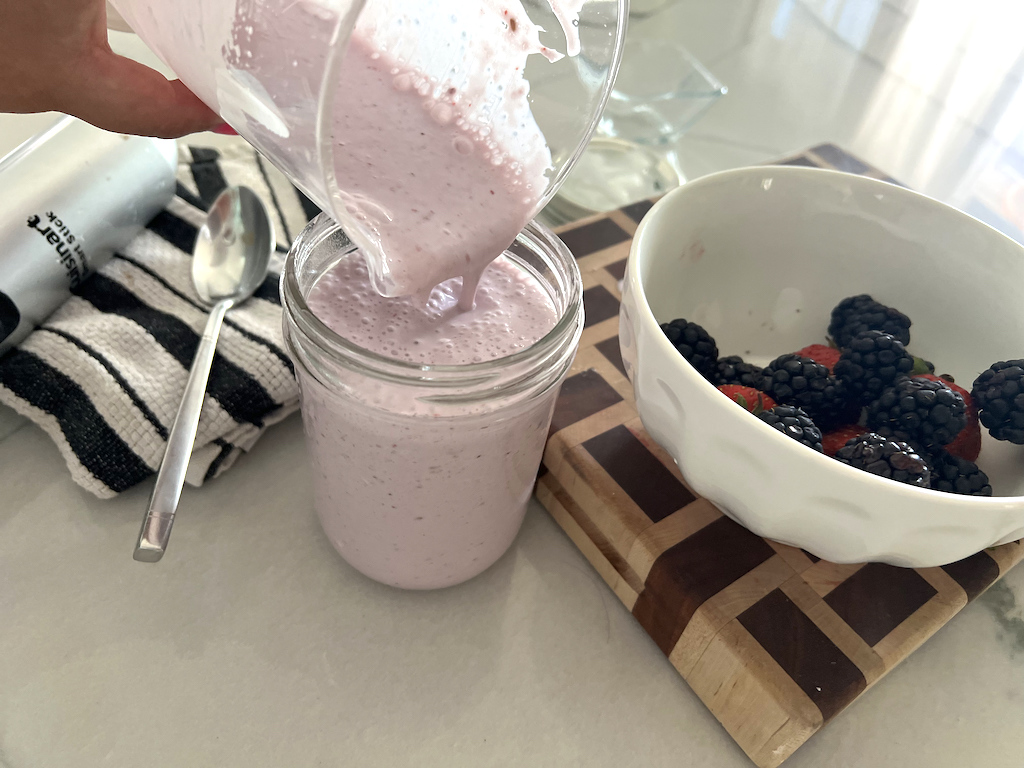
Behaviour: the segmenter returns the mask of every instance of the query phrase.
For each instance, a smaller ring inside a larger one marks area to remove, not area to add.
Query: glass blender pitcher
[[[629,0],[207,0],[112,0],[112,4],[136,33],[177,73],[184,83],[280,169],[312,200],[331,214],[366,255],[375,288],[385,296],[409,294],[411,287],[456,276],[464,240],[500,253],[553,196],[592,136],[607,100],[621,57]],[[365,83],[372,78],[391,79],[395,89],[415,91],[425,107],[416,121],[378,107]],[[494,221],[474,214],[474,199],[495,193],[509,195],[510,222]],[[471,157],[502,167],[505,191],[491,189],[473,173]],[[414,274],[387,254],[415,248]],[[432,151],[447,140],[458,151],[441,156]],[[534,98],[530,86],[543,81],[545,98]],[[435,201],[430,212],[416,206],[425,196]]]

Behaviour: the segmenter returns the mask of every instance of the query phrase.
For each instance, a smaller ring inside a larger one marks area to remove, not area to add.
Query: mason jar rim
[[[300,253],[315,248],[332,235],[344,231],[325,212],[310,222],[292,243],[281,276],[281,295],[285,318],[290,320],[305,338],[322,353],[335,360],[340,360],[382,377],[413,384],[446,386],[475,385],[532,360],[545,358],[570,344],[575,345],[583,327],[582,279],[577,262],[568,247],[547,227],[536,220],[529,222],[514,241],[550,257],[554,262],[552,268],[563,271],[568,292],[564,308],[553,328],[535,343],[510,355],[486,361],[456,365],[434,365],[409,362],[379,354],[356,344],[331,329],[313,313],[301,291],[296,273],[296,260]],[[504,254],[516,261],[516,254],[507,249]],[[286,333],[286,344],[291,345]],[[353,251],[359,247],[352,243]]]

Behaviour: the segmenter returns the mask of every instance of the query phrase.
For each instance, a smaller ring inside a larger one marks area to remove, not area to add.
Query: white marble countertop
[[[277,425],[227,474],[201,489],[186,488],[169,555],[158,566],[137,563],[130,557],[151,483],[109,501],[99,501],[74,485],[54,445],[42,431],[0,406],[0,768],[49,767],[318,766],[687,766],[745,768],[751,764],[548,515],[535,503],[515,544],[494,567],[465,585],[432,593],[402,592],[373,583],[344,564],[321,533],[312,508],[308,462],[297,417]],[[731,95],[683,141],[687,176],[778,157],[822,141],[835,141],[918,188],[955,202],[982,159],[999,150],[999,131],[971,122],[884,58],[885,48],[914,18],[904,1],[846,3],[878,14],[864,50],[851,45],[846,27],[831,28],[825,0],[680,0],[696,52],[731,87]],[[786,761],[789,767],[1020,768],[1024,763],[1024,568],[1017,568]],[[935,128],[928,152],[909,152],[893,136],[908,123]],[[32,134],[49,118],[0,119],[0,147]],[[839,108],[874,103],[897,93],[901,110]]]
[[[55,447],[43,432],[6,409],[0,413],[0,767],[32,766],[247,766],[693,765],[708,768],[746,768],[748,761],[554,522],[535,504],[513,549],[488,571],[462,586],[430,593],[405,592],[378,585],[346,566],[322,535],[313,509],[300,421],[294,417],[275,427],[233,470],[201,489],[186,488],[170,551],[159,565],[138,564],[130,557],[150,486],[149,482],[111,501],[99,501],[73,484]],[[1015,570],[797,752],[786,766],[1021,768],[1024,752],[1024,569]]]

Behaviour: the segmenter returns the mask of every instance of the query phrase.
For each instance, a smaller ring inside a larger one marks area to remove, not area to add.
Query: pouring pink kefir
[[[457,261],[485,262],[505,245],[489,249],[483,239],[505,228],[514,236],[513,214],[504,222],[478,216],[473,196],[458,193],[485,181],[472,171],[478,158],[498,165],[517,209],[529,209],[528,221],[551,198],[592,135],[611,90],[625,35],[627,0],[317,0],[109,0],[125,20],[194,92],[337,221],[368,256],[373,281],[383,295],[405,295],[415,284],[435,284],[466,271]],[[436,217],[451,211],[449,235],[430,219],[432,207]],[[375,99],[384,89],[407,93],[408,100]],[[396,116],[386,110],[407,101],[419,104],[419,112],[400,106]],[[440,173],[432,187],[418,169]],[[486,208],[490,216],[510,209],[497,204]],[[395,237],[406,232],[410,253]],[[438,238],[415,235],[439,232]]]
[[[627,1],[531,0],[528,14],[521,0],[184,0],[172,5],[151,0],[112,0],[128,21],[194,90],[329,214],[314,220],[293,245],[282,279],[285,339],[300,386],[316,509],[328,538],[349,563],[375,580],[406,588],[433,588],[459,583],[486,569],[513,543],[533,488],[557,392],[574,356],[582,326],[582,285],[575,261],[559,240],[531,220],[550,197],[592,135],[617,69],[624,33]],[[541,104],[529,90],[543,70],[553,73]]]
[[[481,136],[459,108],[475,97],[450,85],[442,102],[424,94],[423,74],[404,69],[357,26],[341,69],[347,119],[336,121],[338,146],[359,148],[350,156],[339,154],[338,173],[348,179],[350,212],[376,237],[385,259],[376,263],[355,249],[324,271],[305,295],[307,308],[324,326],[355,347],[413,368],[482,366],[529,352],[564,318],[558,354],[524,363],[529,395],[486,391],[467,396],[456,386],[441,389],[441,403],[418,381],[399,384],[384,375],[311,375],[299,365],[305,429],[312,457],[317,510],[327,537],[349,563],[375,579],[401,587],[430,588],[459,583],[484,570],[507,550],[519,529],[534,483],[558,386],[573,356],[581,325],[577,272],[571,258],[553,249],[535,260],[563,258],[562,268],[574,278],[562,296],[514,255],[500,256],[530,219],[546,189],[552,157],[530,114],[525,82],[518,76],[530,51],[557,56],[541,47],[527,17],[509,19],[503,8],[497,27],[514,42],[501,59],[492,45],[487,62],[499,79],[508,78],[502,103],[515,120]],[[379,287],[397,296],[383,297]]]
[[[554,62],[563,55],[540,44],[540,28],[531,21],[519,0],[446,3],[459,11],[448,31],[443,16],[436,16],[428,37],[411,36],[403,24],[395,24],[387,4],[369,4],[357,23],[341,66],[334,120],[335,170],[342,205],[358,224],[351,236],[368,253],[372,280],[382,296],[426,295],[431,288],[449,278],[463,277],[461,307],[471,309],[474,291],[483,269],[510,244],[537,210],[548,189],[553,157],[530,109],[528,83],[523,75],[530,55],[539,54]],[[580,49],[576,23],[583,0],[551,0],[571,51]]]

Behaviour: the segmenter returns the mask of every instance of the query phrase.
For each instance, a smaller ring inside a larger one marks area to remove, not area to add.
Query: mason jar
[[[337,224],[323,214],[310,223],[292,246],[282,277],[285,341],[299,384],[305,436],[312,463],[315,506],[325,534],[344,559],[368,577],[393,586],[417,589],[439,588],[463,582],[490,567],[509,547],[519,531],[535,482],[559,388],[574,358],[583,326],[582,284],[578,266],[563,242],[539,223],[530,223],[504,255],[539,284],[554,305],[558,319],[553,329],[531,346],[506,357],[467,365],[420,365],[382,356],[352,343],[330,329],[312,313],[306,301],[318,279],[356,250]]]

